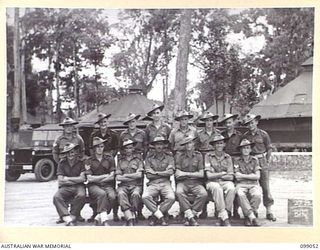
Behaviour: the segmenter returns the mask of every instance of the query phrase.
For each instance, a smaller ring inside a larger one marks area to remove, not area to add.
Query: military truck
[[[8,149],[6,157],[6,166],[5,177],[7,181],[16,181],[23,173],[34,173],[37,180],[42,182],[52,180],[55,176],[57,165],[53,159],[52,152],[52,146],[55,139],[62,134],[63,129],[56,124],[48,124],[41,127],[34,129],[19,130],[19,142],[13,145]]]

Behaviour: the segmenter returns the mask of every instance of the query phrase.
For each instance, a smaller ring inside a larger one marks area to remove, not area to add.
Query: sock
[[[189,219],[193,218],[194,216],[194,215],[191,209],[187,209],[184,213],[186,218]]]
[[[134,218],[133,214],[134,213],[130,211],[132,210],[128,209],[123,212],[126,219],[127,220]]]
[[[248,216],[248,217],[250,220],[251,221],[256,218],[253,212],[251,211],[249,215]]]
[[[71,222],[72,220],[71,216],[67,215],[69,216],[63,216],[62,219],[67,223]]]
[[[159,219],[163,217],[163,216],[162,212],[158,209],[154,214],[155,217]]]
[[[108,216],[106,212],[101,212],[100,214],[101,222],[104,222],[108,220]]]
[[[218,214],[218,217],[221,218],[222,221],[226,220],[227,218],[228,220],[228,214],[226,210],[225,209],[221,210]]]
[[[269,207],[266,207],[266,214],[268,214],[272,213],[272,209],[271,206],[267,206]]]

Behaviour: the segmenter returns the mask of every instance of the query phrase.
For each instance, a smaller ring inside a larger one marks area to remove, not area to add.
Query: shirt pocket
[[[258,136],[255,140],[256,143],[261,144],[263,143],[263,138],[259,136],[259,138]]]

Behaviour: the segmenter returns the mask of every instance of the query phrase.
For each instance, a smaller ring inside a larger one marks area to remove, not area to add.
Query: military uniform
[[[124,130],[120,135],[120,145],[122,145],[123,141],[129,139],[135,142],[137,142],[135,146],[134,154],[140,154],[144,156],[146,152],[147,148],[147,139],[146,134],[143,130],[136,128],[136,131],[134,135],[132,135],[129,131],[129,129]]]
[[[78,149],[79,151],[79,156],[81,159],[84,155],[85,148],[83,139],[82,138],[79,134],[75,133],[72,133],[71,138],[66,137],[66,135],[64,134],[60,136],[54,141],[53,146],[52,152],[54,160],[57,162],[55,163],[59,163],[60,160],[64,158],[64,156],[59,153],[62,152],[62,151],[64,147],[67,143],[72,143],[80,146],[79,147]]]
[[[114,178],[112,181],[104,182],[90,182],[87,184],[89,195],[96,202],[97,206],[96,211],[98,213],[105,212],[109,213],[115,205],[116,201],[116,193],[114,188],[115,184]],[[91,167],[86,173],[95,176],[110,174],[115,171],[115,166],[113,157],[110,155],[104,154],[100,162],[94,155],[87,160],[87,164]]]
[[[70,214],[76,217],[79,216],[82,209],[85,204],[85,195],[86,197],[85,187],[84,183],[80,183],[60,185],[58,190],[53,197],[53,202],[56,208],[58,213],[61,218],[69,215],[68,207],[68,203],[72,202],[71,203],[71,207]],[[84,173],[85,169],[83,161],[77,158],[71,167],[67,159],[62,159],[58,165],[57,172],[57,176],[72,177],[79,177],[83,174],[83,181],[85,181]]]
[[[147,142],[149,143],[153,141],[156,136],[161,136],[165,138],[166,139],[168,139],[171,131],[171,127],[166,123],[165,122],[161,122],[161,124],[158,128],[154,125],[153,121],[152,123],[148,124],[145,130],[145,131],[147,138]],[[151,145],[149,144],[148,152],[152,152],[153,150],[153,145]]]
[[[216,203],[215,206],[219,214],[217,215],[224,220],[226,217],[226,210],[231,214],[234,199],[235,195],[235,190],[234,183],[231,181],[223,180],[222,178],[218,178],[213,180],[207,180],[206,187],[210,195],[212,195],[213,201]],[[205,159],[205,171],[215,173],[225,172],[230,175],[234,175],[233,169],[233,165],[231,157],[227,154],[223,152],[222,157],[218,157],[215,152],[206,154]]]
[[[271,194],[269,184],[269,168],[266,157],[266,153],[270,148],[271,150],[271,142],[270,137],[267,132],[258,128],[255,134],[254,135],[249,131],[248,130],[245,134],[244,132],[243,138],[247,139],[251,142],[256,144],[252,147],[252,154],[258,158],[260,167],[261,167],[261,173],[260,171],[261,176],[259,181],[262,188],[263,196],[263,205],[266,207],[270,206],[274,204],[274,201]]]
[[[198,136],[196,128],[195,128],[192,126],[188,126],[187,130],[183,131],[180,127],[172,130],[169,136],[169,142],[172,150],[175,152],[184,150],[184,146],[181,146],[180,143],[185,137],[191,136],[196,138]]]
[[[239,145],[242,137],[242,133],[241,132],[237,130],[233,130],[233,131],[232,135],[229,135],[227,129],[220,134],[223,136],[227,139],[225,143],[226,143],[224,150],[226,153],[233,157],[241,155],[240,154],[239,149],[237,148]]]
[[[248,217],[252,212],[255,213],[258,211],[259,206],[261,202],[261,190],[258,184],[258,180],[236,180],[236,192],[238,196],[240,205],[242,209],[244,216]],[[240,173],[249,175],[250,174],[254,174],[261,169],[258,159],[250,155],[248,162],[244,161],[243,157],[239,157],[234,160],[234,169],[235,173],[239,172]]]
[[[156,199],[160,194],[162,202],[159,205],[159,209],[162,215],[167,213],[170,208],[171,208],[175,201],[175,195],[170,182],[170,176],[164,176],[156,175],[148,173],[148,170],[152,170],[157,172],[161,172],[170,170],[174,171],[174,161],[173,157],[169,155],[164,153],[160,155],[154,153],[150,155],[146,158],[145,165],[145,169],[149,182],[147,183],[147,187],[143,195],[143,201],[147,208],[154,214],[158,210],[158,206],[156,200]]]
[[[129,159],[125,156],[122,156],[119,158],[116,173],[116,175],[131,174],[141,172],[141,179],[132,179],[132,181],[121,181],[118,187],[117,191],[119,203],[121,207],[122,211],[130,210],[133,212],[139,211],[138,210],[142,201],[141,200],[143,182],[142,180],[143,166],[143,162],[139,155],[133,155],[131,159]]]
[[[176,184],[177,182],[176,191],[176,196],[179,202],[181,211],[184,212],[190,209],[198,213],[203,209],[203,207],[207,200],[207,193],[203,185],[203,178],[183,177],[181,178],[176,178]],[[183,152],[176,155],[175,161],[176,169],[186,172],[197,172],[204,169],[203,162],[203,158],[200,152],[196,151],[193,151],[191,156],[188,156],[187,152]],[[188,198],[188,194],[195,195],[195,200],[193,204],[191,204]]]
[[[90,137],[90,147],[92,147],[92,142],[94,137],[98,137],[107,141],[104,142],[105,149],[103,150],[107,153],[111,153],[114,157],[117,154],[119,146],[119,138],[118,134],[114,131],[108,128],[106,131],[106,134],[102,135],[101,131],[100,129],[96,131],[92,132],[91,136]],[[93,155],[93,151],[91,149],[90,154]]]

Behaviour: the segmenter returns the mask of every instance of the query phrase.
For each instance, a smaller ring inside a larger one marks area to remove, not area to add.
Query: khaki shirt
[[[187,136],[191,136],[196,137],[198,136],[197,131],[194,127],[190,126],[188,126],[187,130],[183,131],[179,128],[175,129],[172,130],[169,137],[169,142],[172,150],[177,151],[182,151],[184,150],[184,146],[180,146],[180,142]]]
[[[70,165],[68,160],[67,159],[63,159],[59,162],[57,170],[57,176],[62,175],[60,176],[73,177],[78,177],[83,172],[85,172],[85,166],[83,161],[79,159],[76,160],[72,166]]]
[[[104,147],[104,152],[109,153],[111,153],[114,157],[118,151],[119,145],[119,138],[118,134],[114,131],[108,128],[105,135],[102,135],[101,131],[100,129],[96,131],[92,132],[91,136],[90,137],[90,147],[92,147],[93,139],[94,137],[98,137],[105,140],[106,139],[108,140],[104,142],[105,149]],[[91,156],[94,153],[92,149],[91,148],[90,152]]]
[[[162,122],[160,126],[157,128],[153,123],[148,124],[145,131],[146,132],[147,140],[148,143],[152,142],[156,136],[162,136],[166,139],[168,139],[170,134],[171,130],[170,126],[166,123]]]
[[[118,164],[116,170],[116,175],[131,174],[139,172],[143,172],[144,169],[143,168],[144,166],[140,156],[134,155],[133,155],[131,159],[129,159],[125,156],[119,156]],[[121,184],[128,185],[141,185],[143,184],[143,180],[141,176],[141,179],[138,179],[127,182],[123,182],[122,180]]]
[[[175,159],[175,165],[176,169],[178,169],[184,172],[197,172],[204,169],[203,161],[203,157],[201,153],[197,151],[193,151],[190,157],[187,153],[188,152],[180,152],[176,154]],[[202,178],[190,177],[185,177],[189,179],[181,180],[177,180],[177,182],[181,181],[198,182],[203,181],[203,176]]]
[[[217,157],[214,151],[213,153],[209,153],[205,155],[205,171],[208,171],[214,173],[227,172],[227,174],[232,174],[234,173],[233,168],[233,164],[231,156],[225,153],[223,153],[222,157]],[[219,180],[220,180],[220,178],[216,179]]]
[[[82,138],[79,134],[75,133],[73,133],[71,139],[65,136],[65,134],[64,134],[60,136],[54,141],[53,146],[52,152],[54,160],[55,160],[58,164],[61,159],[65,158],[64,156],[59,153],[62,152],[64,147],[67,143],[72,143],[78,145],[79,145],[79,158],[82,158],[84,155],[85,148],[83,139]]]
[[[235,129],[233,133],[230,137],[228,134],[227,130],[226,130],[222,132],[222,137],[223,135],[226,139],[227,137],[226,145],[224,149],[225,152],[231,156],[239,156],[240,154],[240,152],[238,148],[236,148],[240,145],[242,134],[242,133],[236,130]]]
[[[151,169],[157,172],[161,172],[165,171],[170,170],[170,169],[175,170],[174,162],[174,158],[172,156],[165,153],[161,154],[163,155],[158,155],[155,153],[153,153],[146,158],[145,163],[145,170]],[[170,180],[170,177],[157,176],[154,178],[151,179],[150,182],[155,183],[159,183]]]
[[[243,157],[238,157],[234,159],[234,172],[236,173],[238,172],[244,174],[253,174],[257,173],[255,172],[262,169],[261,168],[259,164],[259,160],[255,157],[253,156],[249,156],[249,161],[247,162],[244,161]],[[258,184],[258,181],[256,180],[237,180],[237,183],[250,184],[254,184],[254,185]]]
[[[213,129],[211,134],[209,136],[209,133],[205,130],[207,129],[204,129],[198,132],[198,139],[196,145],[197,150],[202,151],[207,151],[214,150],[214,147],[208,142],[212,141],[215,135],[220,134],[220,131],[216,129]]]
[[[127,139],[129,139],[137,143],[135,147],[134,153],[141,154],[145,154],[147,147],[147,140],[146,133],[142,130],[137,128],[135,133],[133,136],[129,131],[129,129],[124,130],[120,135],[120,145],[122,145],[123,141]]]
[[[269,134],[266,131],[259,129],[258,128],[256,132],[253,136],[252,133],[249,131],[248,130],[245,134],[244,132],[243,138],[245,138],[249,140],[251,142],[255,143],[254,147],[252,149],[252,153],[255,154],[259,154],[267,152],[270,148],[271,150],[271,142]]]

